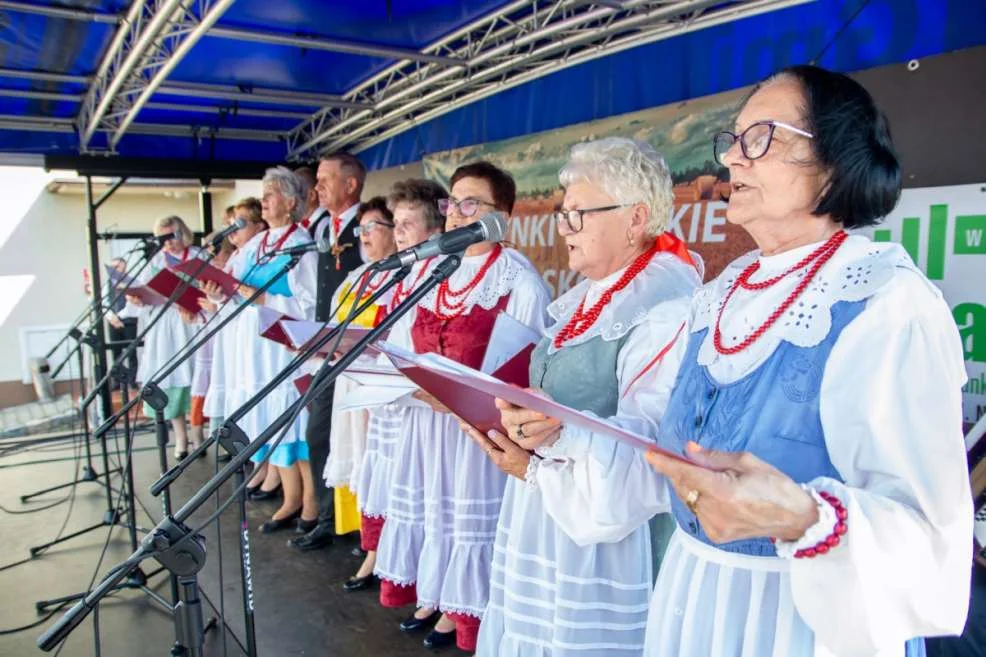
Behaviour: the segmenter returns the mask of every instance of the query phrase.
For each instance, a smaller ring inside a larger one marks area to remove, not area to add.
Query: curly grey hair
[[[264,186],[271,185],[276,187],[287,200],[294,199],[296,202],[290,216],[291,222],[299,222],[303,217],[307,203],[307,191],[304,181],[287,167],[279,166],[267,169],[262,180]]]
[[[581,143],[572,147],[568,161],[558,174],[561,186],[566,187],[576,182],[583,181],[600,187],[618,203],[625,204],[642,203],[648,207],[649,213],[646,229],[648,235],[655,236],[667,230],[672,217],[674,200],[669,169],[663,157],[648,143],[627,138],[613,137]]]

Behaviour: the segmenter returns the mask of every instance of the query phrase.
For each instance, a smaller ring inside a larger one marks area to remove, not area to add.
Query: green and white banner
[[[904,191],[896,209],[881,225],[863,232],[882,242],[891,241],[900,243],[930,280],[940,288],[950,308],[961,335],[969,380],[964,388],[964,418],[967,423],[973,423],[986,412],[986,183],[967,185],[909,189]]]

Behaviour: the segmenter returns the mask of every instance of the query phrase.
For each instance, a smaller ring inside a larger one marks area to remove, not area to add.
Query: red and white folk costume
[[[384,580],[380,600],[390,607],[414,602],[423,607],[435,607],[455,615],[458,645],[471,650],[488,597],[494,535],[506,479],[479,447],[461,431],[456,417],[419,406],[408,407],[394,464],[394,477],[375,572]],[[479,368],[499,310],[536,330],[542,330],[550,293],[531,263],[517,251],[497,246],[488,254],[463,258],[462,265],[446,284],[426,296],[415,309],[394,326],[389,340],[419,353],[436,352],[472,367]]]

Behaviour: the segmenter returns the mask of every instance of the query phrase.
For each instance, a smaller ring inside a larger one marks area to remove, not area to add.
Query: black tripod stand
[[[344,329],[345,324],[337,327],[307,346],[277,375],[226,419],[221,427],[184,459],[167,472],[150,487],[151,495],[167,494],[167,490],[183,471],[217,440],[231,456],[235,456],[246,448],[250,441],[237,423],[274,390],[290,378],[300,366]],[[256,657],[256,643],[254,619],[254,604],[249,539],[246,510],[246,465],[244,464],[235,474],[234,488],[239,491],[238,508],[241,529],[239,547],[247,657]],[[401,269],[366,301],[351,313],[356,318],[405,277],[410,270]],[[286,268],[271,280],[269,286],[284,273]]]
[[[118,361],[115,375],[123,379],[121,410],[109,418],[94,433],[104,447],[104,459],[107,459],[105,448],[107,434],[122,417],[127,440],[122,495],[127,503],[123,505],[131,548],[136,551],[138,543],[137,535],[135,491],[132,456],[134,437],[130,424],[130,411],[140,401],[141,397],[130,400],[128,392],[131,382],[123,365],[145,336],[161,319],[191,282],[185,281],[175,289],[156,315],[152,318]],[[118,589],[140,589],[168,610],[172,610],[172,605],[146,586],[147,580],[165,569],[157,569],[148,575],[135,567]],[[102,527],[117,525],[121,517],[120,509],[114,505],[110,494],[110,507],[102,523],[98,524],[34,549],[45,549],[49,546]],[[53,606],[84,597],[86,593],[77,593],[53,599],[37,601],[35,606],[39,612]],[[164,444],[158,448],[164,451],[164,466],[161,470],[167,470],[166,458],[167,431],[165,427]],[[107,373],[94,389],[107,384],[111,375]],[[209,255],[202,261],[200,270],[206,267],[213,256]],[[91,392],[87,400],[91,401],[94,397]],[[165,396],[162,410],[168,402]],[[179,365],[180,360],[168,373]]]
[[[116,525],[120,520],[121,514],[113,502],[110,478],[113,474],[120,472],[120,468],[110,469],[106,432],[91,437],[89,423],[89,408],[98,394],[104,395],[104,410],[110,408],[109,397],[109,380],[111,375],[124,382],[123,393],[125,397],[129,384],[128,375],[133,376],[121,365],[126,359],[121,359],[115,364],[112,372],[104,374],[98,367],[99,358],[94,359],[98,381],[86,395],[83,373],[84,361],[82,347],[87,344],[95,355],[104,352],[106,346],[101,339],[103,319],[106,311],[112,308],[127,292],[129,286],[117,289],[108,302],[94,294],[93,306],[76,320],[75,325],[49,352],[49,358],[65,340],[71,337],[77,341],[73,349],[78,359],[82,384],[82,393],[79,407],[84,433],[83,439],[86,462],[79,479],[21,496],[21,502],[46,493],[75,485],[79,482],[102,482],[106,498],[107,507],[100,522],[41,545],[30,547],[29,552],[33,558],[53,546],[99,529]],[[159,245],[147,245],[142,258],[134,262],[124,275],[127,280],[134,281],[149,264],[160,247]],[[104,475],[99,475],[93,467],[91,444],[94,437],[99,439]],[[78,327],[90,313],[89,330],[84,335]],[[128,348],[127,354],[135,352],[143,336],[139,336]],[[71,351],[66,358],[52,373],[54,378],[72,356]]]
[[[315,376],[308,393],[294,402],[259,436],[233,457],[231,461],[202,487],[175,515],[164,518],[133,554],[104,578],[100,584],[39,638],[36,643],[42,650],[51,651],[98,605],[99,601],[146,558],[153,557],[178,577],[180,602],[175,611],[182,615],[181,631],[176,639],[184,648],[184,654],[194,657],[202,656],[202,611],[198,593],[197,574],[205,565],[206,553],[203,538],[185,524],[192,514],[210,499],[213,494],[242,468],[250,457],[261,449],[279,432],[289,426],[308,400],[326,389],[363,351],[436,286],[451,275],[461,262],[460,256],[450,256],[435,267],[427,281],[411,293],[409,297],[335,363],[325,363]],[[331,336],[319,340],[317,348],[325,344]]]

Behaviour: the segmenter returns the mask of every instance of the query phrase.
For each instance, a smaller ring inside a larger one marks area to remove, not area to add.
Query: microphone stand
[[[124,562],[110,572],[98,586],[37,639],[37,644],[43,651],[51,651],[79,625],[108,593],[146,558],[153,557],[178,578],[181,599],[175,610],[181,614],[182,644],[190,657],[199,657],[203,654],[202,611],[198,592],[197,573],[203,568],[206,558],[204,538],[184,524],[227,481],[243,468],[247,460],[267,444],[277,433],[290,424],[307,400],[324,391],[357,357],[434,288],[453,273],[461,263],[461,256],[452,255],[436,265],[428,279],[335,363],[325,362],[316,373],[308,393],[294,402],[263,432],[253,441],[244,446],[221,471],[215,475],[172,516],[165,517],[143,540],[140,547]],[[252,604],[252,589],[244,589],[244,596]]]
[[[95,431],[94,436],[99,439],[103,449],[104,470],[109,471],[107,440],[107,434],[122,416],[124,424],[124,432],[127,439],[125,475],[121,493],[127,497],[126,513],[131,549],[136,550],[138,546],[134,491],[135,487],[132,460],[133,436],[130,425],[130,410],[142,399],[143,394],[130,401],[128,391],[130,381],[125,381],[122,390],[122,409],[108,419]],[[186,279],[177,286],[158,312],[122,355],[118,364],[125,363],[153,326],[155,326],[190,284],[192,279]],[[122,516],[113,503],[112,494],[107,476],[106,487],[108,507],[102,522],[44,545],[31,548],[32,554],[64,541],[103,527],[116,525]],[[168,610],[172,609],[171,605],[146,586],[147,578],[159,573],[161,569],[148,575],[137,569],[132,569],[134,574],[121,588],[139,588]],[[82,598],[86,593],[78,593],[54,599],[37,601],[34,606],[40,612],[51,606]],[[107,372],[81,404],[84,409],[95,397],[94,392],[108,383],[111,372]],[[207,253],[203,260],[199,272],[212,260],[213,255]],[[163,409],[168,402],[165,396]],[[168,438],[165,433],[165,445]]]
[[[291,377],[298,368],[339,334],[345,328],[345,322],[309,342],[294,359],[260,390],[223,421],[223,425],[216,430],[200,446],[158,479],[150,488],[151,495],[157,496],[166,491],[191,463],[195,462],[200,454],[218,441],[229,454],[233,457],[250,443],[249,439],[236,423],[282,383]],[[246,508],[247,497],[244,484],[246,480],[246,465],[235,472],[234,489],[239,490],[238,503],[240,526],[240,572],[242,589],[247,652],[248,657],[256,657],[256,642],[254,616],[254,603],[247,515]],[[357,317],[409,274],[411,268],[402,268],[364,303],[352,311],[351,316]]]
[[[82,384],[79,407],[79,412],[83,423],[85,464],[81,469],[81,476],[76,480],[19,496],[22,502],[47,493],[84,482],[97,481],[100,477],[93,467],[88,408],[98,393],[109,394],[108,386],[103,388],[108,379],[105,375],[87,395],[85,388],[84,365],[82,345],[87,344],[94,352],[104,348],[93,328],[129,289],[129,285],[125,288],[114,288],[116,292],[104,306],[104,300],[111,295],[102,296],[84,311],[62,338],[45,356],[46,360],[52,356],[68,337],[75,339],[76,344],[60,365],[55,368],[50,376],[53,380],[74,354],[78,359],[80,380]],[[106,479],[104,485],[107,502],[107,511],[102,522],[43,545],[31,547],[28,551],[33,558],[51,546],[102,527],[116,523],[118,516],[113,512],[112,493],[109,479],[112,474],[119,472],[119,468],[110,469],[106,442],[102,439],[101,444],[103,467]],[[132,284],[147,266],[160,247],[152,247],[145,250],[141,259],[136,260],[124,274]],[[90,317],[90,327],[84,334],[79,327],[86,317]],[[109,373],[119,375],[118,367],[126,360],[120,359]],[[136,272],[130,273],[141,262]]]

